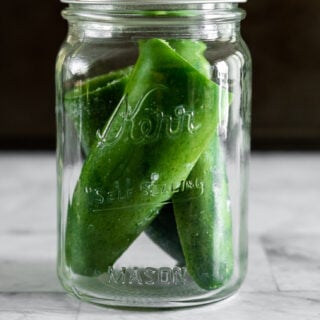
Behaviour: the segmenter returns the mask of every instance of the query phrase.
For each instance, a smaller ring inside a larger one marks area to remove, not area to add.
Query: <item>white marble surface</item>
[[[219,303],[190,309],[163,311],[134,311],[95,307],[78,301],[66,295],[60,286],[55,274],[56,221],[55,202],[55,162],[53,154],[28,154],[0,153],[0,320],[22,319],[93,320],[107,319],[150,320],[164,319],[169,320],[183,319],[248,320],[305,320],[320,319],[320,154],[254,154],[251,163],[250,204],[249,226],[250,234],[250,251],[248,276],[240,292],[230,299]]]

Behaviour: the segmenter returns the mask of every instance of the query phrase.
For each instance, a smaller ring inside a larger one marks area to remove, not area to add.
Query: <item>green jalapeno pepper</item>
[[[157,39],[140,41],[140,56],[130,76],[122,99],[106,125],[84,164],[68,210],[66,237],[66,258],[68,264],[75,273],[86,275],[95,275],[105,272],[108,266],[112,265],[142,231],[147,227],[157,214],[160,208],[169,200],[182,181],[186,180],[196,162],[208,145],[214,135],[218,120],[216,109],[219,99],[219,86],[209,80],[178,54],[167,42]],[[124,185],[127,193],[119,195]],[[167,186],[166,190],[159,192],[159,187]]]

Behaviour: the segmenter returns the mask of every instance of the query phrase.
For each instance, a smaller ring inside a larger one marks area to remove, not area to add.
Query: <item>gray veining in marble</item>
[[[317,289],[320,291],[320,235],[302,235],[290,235],[278,237],[265,236],[262,241],[268,256],[273,274],[279,290],[284,291],[311,291]]]
[[[320,154],[253,154],[251,164],[250,201],[249,225],[250,229],[250,248],[248,276],[239,293],[227,300],[219,303],[190,309],[163,311],[133,311],[108,308],[101,308],[79,302],[65,294],[56,277],[55,270],[56,246],[55,178],[55,162],[53,154],[25,154],[1,153],[0,159],[0,320],[26,319],[83,320],[107,319],[112,320],[160,319],[173,320],[180,319],[227,320],[320,320]]]

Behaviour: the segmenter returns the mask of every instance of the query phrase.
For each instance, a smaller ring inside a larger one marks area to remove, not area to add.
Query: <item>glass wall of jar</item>
[[[249,52],[240,34],[240,22],[245,14],[237,4],[244,1],[194,0],[177,1],[151,0],[135,2],[128,0],[66,1],[70,5],[62,12],[69,24],[68,35],[58,55],[56,69],[56,88],[58,192],[59,233],[58,274],[64,289],[81,299],[103,305],[149,307],[176,307],[196,305],[220,300],[229,296],[239,288],[245,276],[247,260],[247,179],[250,132],[251,62]]]

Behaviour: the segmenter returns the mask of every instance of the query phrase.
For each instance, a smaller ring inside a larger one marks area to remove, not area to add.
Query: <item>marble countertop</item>
[[[66,295],[60,286],[55,273],[56,222],[55,201],[55,160],[53,154],[9,153],[0,153],[0,160],[0,303],[0,320],[27,319],[81,320],[116,319],[141,320],[174,319],[255,320],[303,320],[320,319],[320,154],[283,154],[279,153],[253,154],[251,164],[250,201],[249,228],[250,242],[249,268],[247,278],[239,293],[231,298],[219,303],[200,307],[167,311],[137,311],[95,307],[78,301]]]

